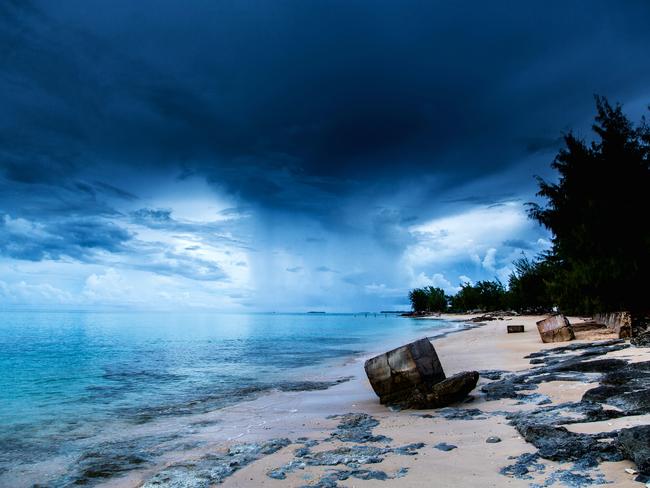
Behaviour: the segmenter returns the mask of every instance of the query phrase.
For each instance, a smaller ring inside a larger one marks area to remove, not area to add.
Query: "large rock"
[[[603,313],[594,315],[593,320],[594,322],[605,325],[609,329],[616,333],[619,338],[630,338],[632,335],[632,318],[630,312],[614,312],[612,313]]]
[[[429,340],[424,338],[367,360],[365,364],[365,370],[372,387],[379,397],[382,404],[400,403],[413,390],[419,388],[426,390],[430,389],[433,385],[445,379],[445,374],[439,359],[433,346]]]
[[[621,448],[625,455],[635,463],[638,469],[643,475],[650,476],[650,425],[643,425],[621,430],[618,436],[618,441]]]
[[[559,314],[547,318],[537,322],[537,327],[541,338],[544,343],[569,341],[575,339],[575,334],[567,318],[563,314]]]
[[[632,316],[631,334],[632,336],[631,343],[638,347],[650,347],[650,315],[638,313],[633,315]]]
[[[632,336],[631,343],[634,345],[638,347],[650,347],[650,332],[645,332],[640,334]]]
[[[373,388],[379,397],[382,404],[396,405],[406,408],[439,408],[462,400],[476,386],[479,376],[478,372],[474,371],[460,373],[449,378],[445,378],[444,371],[433,346],[428,339],[421,339],[368,360],[365,364],[366,373]]]

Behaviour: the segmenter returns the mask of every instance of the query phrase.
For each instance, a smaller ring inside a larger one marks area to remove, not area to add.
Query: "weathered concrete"
[[[475,371],[463,372],[446,379],[442,366],[434,349],[428,339],[422,339],[367,360],[365,364],[366,373],[373,388],[379,397],[381,403],[404,408],[414,408],[423,409],[444,407],[463,400],[476,385],[480,374]]]
[[[452,376],[438,383],[432,387],[430,392],[425,395],[424,400],[420,405],[414,405],[415,408],[438,408],[447,406],[462,400],[475,388],[479,378],[479,373],[475,371],[462,372]]]
[[[541,338],[544,343],[569,341],[575,339],[575,334],[568,320],[564,315],[558,314],[547,318],[537,322],[537,327]]]
[[[508,325],[507,328],[507,332],[510,333],[523,333],[525,329],[524,330],[524,325]]]
[[[428,390],[435,384],[445,379],[445,375],[441,363],[433,346],[429,340],[424,338],[367,360],[365,364],[365,370],[372,387],[379,397],[382,404],[400,404],[410,391],[415,389]]]
[[[632,335],[632,318],[630,313],[623,311],[624,312],[619,312],[596,314],[593,318],[594,322],[605,325],[609,329],[615,332],[619,338],[630,338]]]

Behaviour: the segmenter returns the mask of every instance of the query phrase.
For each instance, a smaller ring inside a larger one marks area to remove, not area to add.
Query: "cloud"
[[[650,56],[649,5],[645,2],[591,2],[588,11],[580,4],[495,4],[475,1],[467,8],[438,2],[320,1],[192,3],[192,9],[173,2],[146,0],[79,8],[78,2],[4,2],[0,7],[0,42],[7,47],[0,91],[0,258],[29,265],[34,273],[71,262],[86,270],[64,287],[78,291],[92,274],[105,281],[109,270],[157,289],[163,279],[163,296],[199,302],[217,293],[247,303],[292,308],[290,301],[262,302],[271,288],[302,304],[326,302],[334,307],[381,307],[389,291],[404,289],[414,280],[449,283],[445,277],[470,276],[477,280],[503,277],[521,250],[540,252],[548,248],[548,234],[528,221],[522,203],[535,197],[534,173],[546,176],[561,130],[588,130],[594,91],[623,102],[648,100],[650,64],[628,62]]]
[[[496,256],[497,251],[495,247],[488,249],[482,262],[482,266],[487,270],[491,272],[495,272]]]
[[[86,280],[82,295],[92,302],[99,302],[104,303],[109,302],[128,303],[136,301],[137,295],[134,295],[134,290],[127,280],[122,277],[116,270],[109,268],[102,274],[91,274]]]
[[[470,285],[473,284],[473,280],[469,277],[465,275],[460,275],[458,278],[460,283],[463,284],[469,283]]]
[[[71,303],[75,300],[70,292],[56,287],[48,283],[33,284],[22,281],[15,283],[10,283],[0,280],[0,296],[3,302],[7,303],[37,306],[48,305],[63,305]]]
[[[523,239],[507,239],[501,243],[505,246],[525,250],[529,250],[533,249],[533,244]]]
[[[154,209],[142,208],[132,212],[133,221],[138,224],[152,226],[164,226],[173,222],[171,217],[172,209]]]
[[[225,3],[217,9],[206,4],[187,9],[150,0],[119,7],[109,4],[91,10],[38,4],[9,3],[2,8],[3,44],[11,47],[2,84],[5,135],[2,141],[5,176],[13,182],[63,184],[94,165],[100,174],[125,165],[132,169],[177,168],[182,175],[201,174],[219,188],[239,196],[249,204],[306,213],[310,215],[337,214],[342,202],[337,197],[348,194],[369,178],[388,187],[424,170],[448,186],[508,169],[532,153],[553,149],[560,131],[570,122],[583,123],[594,91],[624,100],[646,88],[650,69],[624,60],[647,58],[650,36],[643,22],[650,8],[639,2],[615,7],[606,2],[593,2],[587,14],[579,5],[489,5],[475,1],[470,9],[408,1],[397,6],[388,2],[316,2],[273,5]],[[325,19],[337,19],[337,30],[319,29]],[[136,20],[154,10],[159,14],[145,25]],[[116,185],[114,194],[130,199],[134,194]],[[171,32],[163,19],[180,19]],[[164,39],[171,47],[163,52],[155,47]],[[514,19],[506,25],[493,19]],[[252,63],[250,58],[272,61]]]
[[[375,283],[371,283],[364,286],[364,291],[368,294],[383,298],[404,298],[406,295],[406,290],[399,288],[392,288],[383,283],[379,284]]]
[[[339,272],[326,266],[319,266],[315,268],[315,272],[316,271],[320,273],[337,273]]]
[[[494,266],[494,256],[497,246],[508,237],[522,233],[531,227],[522,205],[515,201],[501,207],[477,207],[465,212],[416,225],[409,228],[416,242],[407,247],[403,258],[406,266],[441,264],[463,261],[471,259],[487,267]],[[486,254],[482,261],[477,254]]]
[[[125,249],[125,244],[133,237],[128,231],[109,221],[102,219],[95,219],[85,218],[77,220],[64,219],[49,221],[43,223],[12,217],[8,214],[0,215],[0,254],[13,258],[40,261],[46,259],[61,259],[66,257],[82,260],[86,260],[95,254],[101,252],[119,252]]]
[[[448,294],[455,294],[460,288],[460,287],[452,285],[450,281],[446,279],[444,275],[440,273],[436,273],[429,277],[425,273],[421,272],[411,281],[410,286],[416,288],[430,286],[441,288]]]

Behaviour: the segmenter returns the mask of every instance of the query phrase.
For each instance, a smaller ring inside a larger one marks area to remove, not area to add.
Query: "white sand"
[[[446,420],[440,417],[421,418],[426,411],[407,411],[394,412],[380,405],[365,376],[363,369],[364,356],[341,366],[328,368],[322,372],[323,379],[347,376],[354,376],[352,380],[323,391],[301,392],[279,392],[205,415],[205,420],[216,419],[222,421],[211,429],[202,430],[200,436],[210,443],[198,450],[169,454],[167,461],[173,463],[197,457],[229,444],[282,437],[293,439],[304,436],[321,441],[312,451],[333,449],[344,444],[327,439],[338,422],[334,419],[326,419],[327,415],[351,412],[366,412],[378,420],[381,424],[373,430],[375,435],[382,434],[392,438],[392,447],[421,441],[427,445],[414,456],[387,455],[382,464],[362,465],[361,469],[378,469],[391,474],[402,468],[409,468],[405,477],[385,481],[349,479],[338,483],[342,486],[451,487],[477,486],[492,487],[528,487],[531,482],[543,482],[544,477],[527,480],[510,478],[499,473],[501,468],[514,462],[507,457],[535,451],[533,446],[525,442],[503,416],[495,415],[483,419],[465,420]],[[542,317],[526,316],[493,321],[474,329],[453,334],[433,341],[448,376],[464,370],[498,369],[512,371],[527,369],[531,366],[524,355],[560,344],[541,344],[535,325]],[[332,467],[309,467],[295,471],[282,480],[270,479],[266,473],[293,459],[294,444],[245,467],[224,481],[224,487],[291,487],[313,484]],[[596,385],[556,381],[541,384],[535,392],[546,395],[555,403],[579,400],[584,392]],[[640,487],[624,469],[633,466],[631,462],[602,463],[600,468],[606,479],[618,487]],[[647,416],[600,423],[576,424],[569,427],[576,432],[599,432],[648,422]],[[515,400],[486,401],[478,398],[466,406],[489,412],[504,410],[513,411],[538,408],[533,404],[517,405]],[[630,348],[607,355],[635,361],[650,359],[650,349]],[[158,466],[143,475],[139,473],[112,483],[109,486],[133,486],[165,466]],[[526,329],[524,333],[506,334],[507,324],[523,324]],[[432,447],[441,441],[458,446],[455,450],[444,452]],[[547,466],[545,474],[570,466],[542,460]],[[486,437],[498,435],[503,441],[495,444],[485,443]],[[468,316],[445,315],[446,319],[467,320]],[[381,352],[401,344],[385,344]]]

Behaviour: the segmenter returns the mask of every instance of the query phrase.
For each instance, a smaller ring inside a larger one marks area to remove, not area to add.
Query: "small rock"
[[[449,444],[443,442],[434,446],[435,448],[440,450],[443,451],[450,451],[457,448],[457,446]]]
[[[486,439],[486,443],[497,443],[501,442],[501,438],[497,436],[491,436]]]
[[[631,475],[634,475],[638,473],[638,471],[634,469],[630,468],[625,468],[625,472]]]

